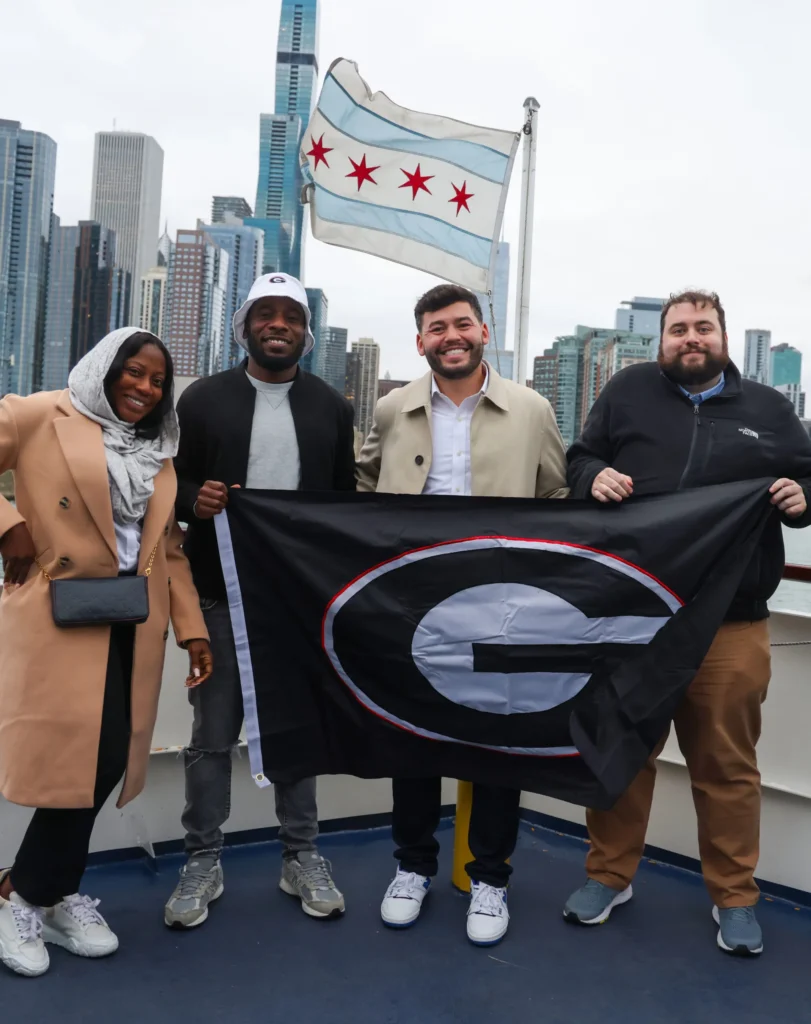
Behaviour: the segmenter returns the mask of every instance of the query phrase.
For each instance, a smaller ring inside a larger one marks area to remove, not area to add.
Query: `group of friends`
[[[112,954],[119,942],[91,897],[79,893],[96,815],[123,778],[118,807],[144,788],[169,625],[189,655],[188,691],[194,720],[185,758],[186,804],[182,815],[187,859],[163,911],[167,927],[200,927],[224,889],[222,829],[230,813],[232,757],[243,723],[242,691],[214,524],[234,487],[589,500],[604,504],[730,481],[770,478],[774,510],[729,611],[673,720],[693,788],[702,866],[722,951],[758,955],[764,944],[756,913],[761,791],[755,750],[771,671],[767,603],[780,581],[784,560],[781,526],[804,527],[811,521],[811,442],[789,401],[775,390],[743,378],[729,357],[724,309],[716,293],[689,291],[671,296],[662,310],[658,358],[622,369],[603,388],[578,439],[567,453],[550,403],[538,393],[501,377],[485,357],[490,334],[475,294],[451,283],[431,288],[416,304],[417,349],[429,372],[378,401],[371,431],[355,459],[352,407],[344,397],[298,365],[314,344],[305,290],[295,277],[276,272],[257,279],[232,328],[247,357],[238,367],[190,384],[174,407],[172,358],[160,339],[133,327],[108,334],[71,372],[68,390],[0,400],[0,471],[15,470],[16,506],[0,498],[0,551],[6,568],[0,608],[0,792],[9,800],[35,809],[12,868],[0,872],[0,960],[14,972],[34,977],[48,970],[48,943],[91,958]],[[564,902],[563,918],[582,925],[600,924],[629,899],[644,845],[662,739],[642,771],[610,811],[588,811],[589,844],[585,883]],[[471,895],[465,925],[471,943],[488,946],[503,940],[509,926],[508,886],[519,825],[519,791],[475,783],[469,829]],[[396,873],[382,897],[381,920],[393,929],[416,925],[438,869],[441,778],[392,780]],[[329,863],[319,852],[315,778],[274,785],[282,855],[280,885],[314,919],[341,916],[346,906]],[[48,580],[149,575],[149,616],[145,623],[62,628],[54,622]]]

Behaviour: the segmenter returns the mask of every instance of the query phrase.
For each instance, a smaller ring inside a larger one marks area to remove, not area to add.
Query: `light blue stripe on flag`
[[[459,257],[478,267],[487,269],[490,263],[492,239],[482,237],[453,226],[438,218],[425,214],[405,211],[341,197],[316,184],[315,204],[318,218],[328,221],[376,230],[420,242]]]
[[[328,75],[322,88],[317,107],[326,119],[339,131],[366,145],[411,153],[425,157],[446,161],[480,177],[502,185],[508,169],[509,157],[489,147],[462,140],[431,138],[398,125],[358,105],[333,76]]]

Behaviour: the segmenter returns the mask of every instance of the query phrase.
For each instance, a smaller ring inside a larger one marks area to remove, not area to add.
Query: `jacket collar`
[[[742,390],[740,373],[738,369],[732,361],[730,361],[724,371],[725,377],[725,383],[722,392],[709,401],[733,398],[739,396]],[[681,397],[685,401],[689,401],[674,381],[669,378],[665,372],[660,370],[660,377],[668,388]]]
[[[433,375],[430,371],[408,386],[410,393],[404,402],[402,409],[403,413],[409,413],[424,408],[429,415],[431,408],[432,384]],[[488,400],[504,412],[509,410],[508,390],[505,381],[488,362],[489,379],[486,393],[482,400]]]

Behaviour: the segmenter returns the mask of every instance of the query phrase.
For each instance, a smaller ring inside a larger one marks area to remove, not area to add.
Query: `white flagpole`
[[[532,245],[537,141],[537,124],[536,115],[539,109],[539,102],[533,97],[529,97],[524,101],[525,119],[523,130],[523,164],[521,186],[521,208],[516,306],[516,324],[514,368],[513,380],[522,385],[526,383]]]

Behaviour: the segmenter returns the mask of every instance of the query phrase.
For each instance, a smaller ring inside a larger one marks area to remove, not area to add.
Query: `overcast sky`
[[[576,325],[611,326],[618,302],[636,295],[662,296],[685,285],[717,289],[727,310],[732,357],[742,359],[743,331],[750,327],[771,328],[774,343],[787,342],[803,349],[805,385],[811,392],[811,137],[808,41],[811,37],[811,3],[804,0],[441,0],[321,0],[321,73],[338,56],[354,59],[369,86],[412,108],[505,129],[521,127],[523,98],[534,94],[541,103],[532,285],[530,359]],[[208,218],[212,194],[238,194],[254,205],[257,176],[259,113],[272,110],[279,0],[29,0],[24,4],[1,0],[0,115],[49,134],[58,144],[55,211],[66,224],[88,217],[94,132],[116,127],[153,134],[165,151],[163,210],[171,232]],[[415,351],[411,309],[417,296],[437,281],[426,274],[307,239],[305,282],[328,292],[331,324],[348,327],[350,339],[371,335],[382,345],[381,372],[411,379],[424,368]],[[517,249],[520,161],[516,163],[504,234]],[[514,260],[508,337],[512,339]]]

